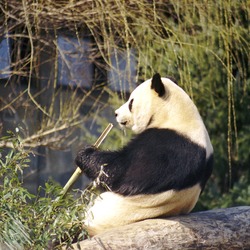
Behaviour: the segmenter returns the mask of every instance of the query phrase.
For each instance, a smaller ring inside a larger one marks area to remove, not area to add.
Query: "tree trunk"
[[[179,216],[163,219],[151,219],[124,226],[115,228],[73,245],[71,249],[115,249],[123,250],[132,249],[148,249],[152,250],[169,249],[219,249],[250,249],[250,206],[237,207],[192,213],[187,215]]]

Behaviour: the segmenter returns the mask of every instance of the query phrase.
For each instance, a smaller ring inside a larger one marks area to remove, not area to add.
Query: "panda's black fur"
[[[100,175],[100,181],[104,183],[114,192],[124,195],[151,194],[157,193],[173,189],[180,190],[187,188],[199,183],[203,189],[207,180],[211,174],[212,168],[212,155],[206,163],[206,153],[205,149],[189,140],[189,139],[172,130],[151,128],[141,133],[122,149],[114,152],[108,151],[101,151],[91,147],[85,149],[79,152],[76,159],[76,163],[90,179],[96,179],[100,173],[101,167],[106,174]]]

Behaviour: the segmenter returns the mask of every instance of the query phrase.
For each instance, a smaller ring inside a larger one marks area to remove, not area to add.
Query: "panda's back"
[[[159,193],[170,190],[183,190],[199,183],[202,189],[211,172],[211,166],[207,165],[206,153],[206,149],[199,145],[193,142],[188,138],[180,134],[173,130],[167,129],[162,129],[152,128],[146,130],[134,138],[120,153],[123,160],[124,167],[128,166],[122,177],[111,187],[114,192],[124,195],[153,194]]]

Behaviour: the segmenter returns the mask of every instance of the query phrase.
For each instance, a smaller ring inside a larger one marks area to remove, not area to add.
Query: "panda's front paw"
[[[87,166],[89,165],[91,160],[91,156],[97,149],[97,148],[93,146],[90,146],[86,147],[78,152],[76,157],[75,160],[75,164],[79,167],[84,171],[84,170],[89,167]]]

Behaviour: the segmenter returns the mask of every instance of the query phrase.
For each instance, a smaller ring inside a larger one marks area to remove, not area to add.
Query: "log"
[[[191,214],[160,219],[151,219],[112,229],[97,235],[91,238],[72,245],[71,249],[96,249],[94,250],[115,249],[123,250],[132,249],[148,249],[152,250],[169,249],[228,249],[232,250],[237,249],[250,249],[250,206],[236,207],[191,213]]]

